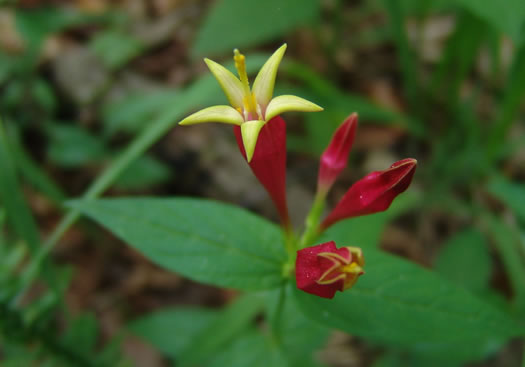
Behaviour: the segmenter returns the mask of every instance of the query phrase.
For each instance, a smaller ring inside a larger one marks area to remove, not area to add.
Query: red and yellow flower
[[[325,298],[333,298],[337,291],[343,291],[352,287],[356,282],[359,276],[364,274],[364,258],[361,249],[356,247],[346,247],[336,248],[335,242],[331,241],[319,245],[305,248],[297,252],[296,266],[295,270],[296,276],[297,287],[306,292]]]

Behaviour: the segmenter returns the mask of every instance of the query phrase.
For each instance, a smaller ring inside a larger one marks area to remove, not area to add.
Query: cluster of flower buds
[[[313,207],[306,221],[306,229],[300,240],[296,240],[290,222],[286,198],[286,123],[279,115],[289,111],[312,112],[322,111],[321,107],[297,96],[285,95],[272,98],[277,70],[286,49],[284,44],[268,59],[259,72],[251,88],[247,76],[244,56],[238,50],[234,50],[234,59],[239,78],[217,63],[205,58],[206,64],[219,82],[231,105],[213,106],[199,111],[180,121],[181,125],[214,122],[232,124],[239,148],[254,174],[268,192],[277,209],[284,230],[287,235],[287,247],[291,261],[295,260],[295,271],[297,286],[301,290],[321,297],[332,298],[336,291],[342,291],[352,287],[363,272],[364,260],[361,249],[354,247],[342,247],[338,249],[333,241],[315,246],[311,246],[319,234],[335,223],[343,219],[385,211],[397,196],[408,188],[414,174],[417,163],[415,159],[406,159],[396,162],[386,170],[372,172],[351,186],[341,200],[321,223],[320,219],[326,196],[336,179],[346,166],[357,128],[357,114],[350,115],[335,132],[329,145],[321,157],[317,191]]]

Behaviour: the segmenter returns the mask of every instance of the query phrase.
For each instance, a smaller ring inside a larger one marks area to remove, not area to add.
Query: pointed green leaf
[[[205,366],[210,367],[222,367],[226,366],[231,367],[290,367],[290,365],[285,358],[280,347],[270,335],[252,327],[241,334],[230,343],[222,347]]]
[[[366,272],[352,289],[336,295],[334,299],[324,299],[296,290],[295,294],[300,307],[307,316],[327,326],[343,330],[349,333],[376,341],[401,345],[411,345],[417,342],[454,342],[477,341],[482,342],[498,338],[510,338],[525,333],[525,326],[491,305],[479,299],[465,289],[457,287],[435,274],[415,264],[372,248],[365,250]],[[344,246],[345,242],[337,245]]]
[[[212,122],[232,124],[236,125],[240,125],[244,121],[242,116],[237,110],[230,106],[222,105],[205,108],[187,117],[180,122],[179,121],[179,125],[189,125],[203,123],[208,123]]]
[[[323,108],[303,98],[291,95],[282,95],[272,99],[266,109],[265,118],[267,121],[274,117],[279,115],[285,112],[295,111],[300,112],[316,112],[323,111]]]
[[[227,69],[221,65],[209,59],[205,58],[204,60],[208,67],[215,77],[219,83],[222,89],[226,95],[231,105],[236,108],[243,108],[243,90],[242,85],[239,79],[232,73]]]
[[[288,45],[284,44],[276,50],[263,66],[259,72],[253,84],[252,91],[256,98],[257,102],[263,110],[268,104],[272,98],[276,76],[279,65]]]
[[[281,234],[277,226],[247,211],[222,203],[204,200],[183,198],[172,199],[166,198],[128,198],[70,202],[69,206],[77,209],[103,225],[154,262],[170,270],[175,271],[197,281],[227,287],[249,290],[266,289],[276,287],[282,283],[282,266],[286,258]]]
[[[241,133],[243,142],[247,157],[247,161],[250,162],[253,156],[258,137],[261,129],[264,125],[266,121],[256,120],[246,122],[241,125]]]
[[[132,321],[127,327],[132,333],[147,341],[166,355],[175,359],[183,350],[191,345],[197,335],[215,320],[219,316],[219,312],[213,310],[200,308],[173,308],[152,312]]]
[[[488,190],[499,198],[506,205],[513,210],[518,218],[525,223],[525,205],[522,204],[525,203],[525,185],[522,183],[513,182],[502,176],[494,176],[488,184]]]
[[[451,237],[441,249],[434,264],[436,271],[446,278],[462,286],[475,292],[488,289],[492,264],[488,246],[485,238],[477,229],[471,228],[466,230],[458,233]],[[470,259],[466,263],[465,259]]]
[[[512,38],[514,42],[519,43],[523,41],[523,30],[525,19],[525,10],[523,0],[507,0],[503,3],[492,0],[456,0],[456,2],[466,9],[487,22],[500,31],[506,34]]]
[[[292,366],[318,366],[319,353],[323,347],[332,331],[306,317],[301,311],[297,304],[297,300],[293,296],[295,282],[291,281],[286,286],[284,299],[278,299],[275,294],[272,300],[269,296],[269,302],[277,303],[277,307],[281,307],[280,313],[271,315],[274,317],[274,324],[279,333],[283,351]],[[280,306],[278,302],[283,302]],[[276,293],[280,291],[272,291]]]
[[[221,0],[212,3],[207,14],[199,28],[192,46],[191,52],[192,56],[219,54],[229,52],[235,48],[247,48],[267,43],[284,37],[302,26],[312,26],[320,16],[321,4],[319,0],[266,0],[262,1],[232,0]]]
[[[180,354],[177,359],[181,367],[192,367],[198,365],[211,365],[208,363],[202,363],[211,357],[212,359],[235,340],[239,337],[242,332],[251,328],[254,324],[256,316],[263,309],[265,298],[256,293],[248,293],[241,296],[221,311],[217,317],[205,328],[195,335],[193,342],[186,347]]]

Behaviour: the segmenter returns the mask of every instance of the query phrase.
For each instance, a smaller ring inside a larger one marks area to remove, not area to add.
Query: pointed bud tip
[[[409,165],[410,166],[416,166],[418,162],[416,159],[412,158],[407,158],[397,162],[392,165],[393,169],[395,167],[405,166]]]

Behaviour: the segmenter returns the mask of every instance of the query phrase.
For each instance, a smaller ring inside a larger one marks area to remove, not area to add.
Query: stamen
[[[240,80],[243,86],[245,96],[250,94],[250,87],[248,78],[246,70],[245,60],[245,56],[244,55],[240,53],[238,49],[234,49],[234,56],[235,68],[236,68],[239,75]]]
[[[341,271],[345,273],[355,274],[359,274],[363,273],[363,268],[356,263],[355,262],[351,262],[353,263],[346,265],[341,268]]]
[[[238,49],[234,49],[234,57],[235,67],[239,75],[239,78],[243,86],[243,90],[244,94],[243,103],[245,109],[248,114],[254,114],[258,115],[256,102],[255,97],[251,91],[247,74],[246,70],[245,57],[244,55],[240,53]]]

